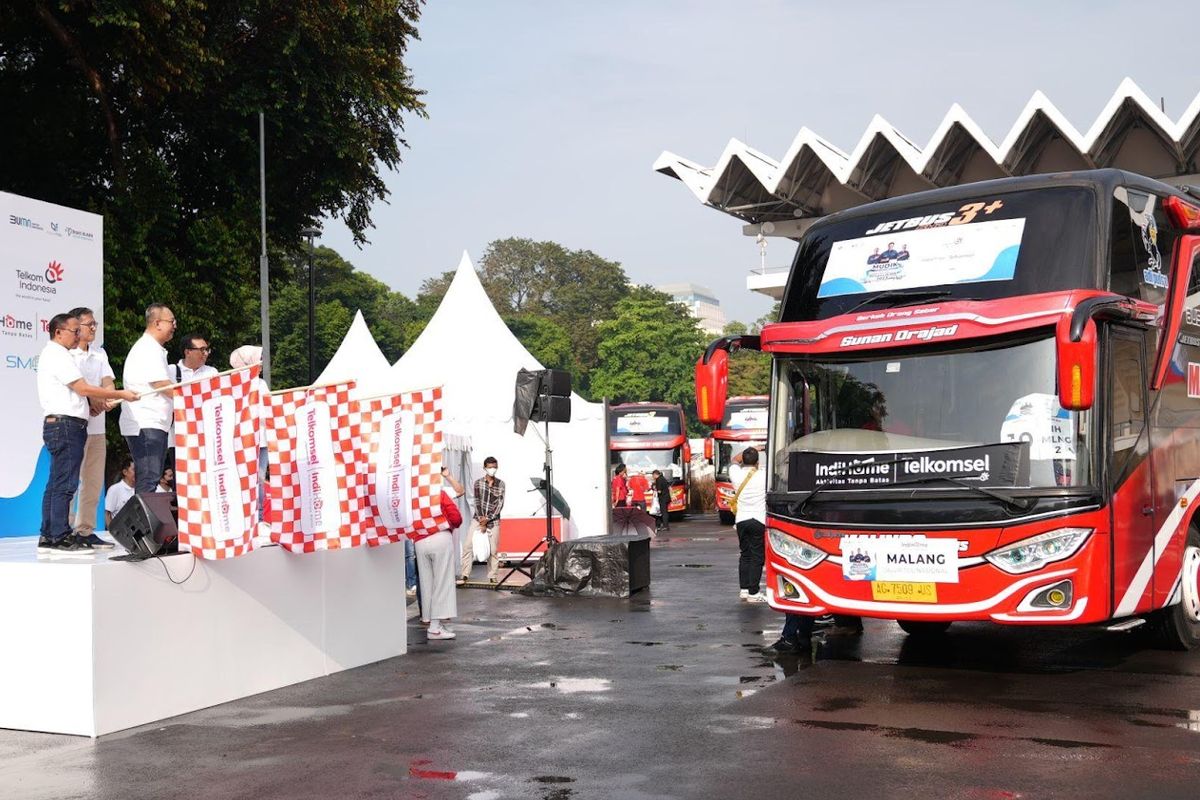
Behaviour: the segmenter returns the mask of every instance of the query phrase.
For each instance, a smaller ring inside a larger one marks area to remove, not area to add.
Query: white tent
[[[379,383],[372,384],[371,393],[404,391],[433,386],[444,386],[443,403],[447,432],[471,438],[473,479],[482,476],[482,460],[495,455],[507,488],[503,517],[532,517],[544,513],[540,492],[534,492],[530,479],[542,477],[545,448],[539,435],[545,425],[531,423],[524,437],[513,433],[512,418],[515,379],[518,368],[534,370],[543,368],[508,329],[488,297],[466,252],[439,308],[417,340]],[[571,519],[564,532],[567,538],[605,534],[607,522],[607,457],[603,404],[588,402],[573,394],[571,423],[550,423],[550,443],[553,450],[554,484],[571,508]]]
[[[339,347],[315,383],[321,385],[353,379],[357,382],[353,397],[364,398],[380,394],[387,390],[381,385],[382,377],[386,375],[390,365],[371,334],[359,309],[350,328]]]

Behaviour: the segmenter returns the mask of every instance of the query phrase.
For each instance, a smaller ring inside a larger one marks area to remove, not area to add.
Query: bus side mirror
[[[712,462],[713,458],[714,447],[712,438],[710,437],[704,439],[704,458],[710,462]]]
[[[686,440],[682,447],[683,451],[683,462],[686,464],[690,464],[692,458],[692,454],[690,444]]]
[[[706,425],[717,425],[722,422],[727,394],[728,370],[728,352],[719,349],[708,355],[707,360],[703,356],[697,361],[695,369],[696,405],[699,420]]]
[[[1087,318],[1078,341],[1074,341],[1071,332],[1071,316],[1064,315],[1056,326],[1058,402],[1063,409],[1079,411],[1091,408],[1094,402],[1096,374],[1097,346],[1097,329],[1094,320]]]

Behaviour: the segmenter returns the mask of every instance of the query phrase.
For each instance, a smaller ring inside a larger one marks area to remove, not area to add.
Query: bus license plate
[[[890,582],[875,581],[871,583],[873,599],[877,601],[893,601],[923,603],[937,603],[936,583]]]

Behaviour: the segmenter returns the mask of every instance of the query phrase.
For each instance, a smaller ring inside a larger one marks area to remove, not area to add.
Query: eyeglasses
[[[81,323],[81,328],[86,328],[95,329],[99,326],[97,322],[94,321],[89,323]]]
[[[155,320],[155,323],[162,322],[168,323],[169,325],[174,326],[177,324],[175,318],[165,319],[160,318]]]
[[[206,346],[204,347],[186,347],[185,350],[194,351],[198,351],[206,353],[211,353],[211,347]]]
[[[74,336],[78,337],[80,333],[80,328],[73,329],[62,329]]]

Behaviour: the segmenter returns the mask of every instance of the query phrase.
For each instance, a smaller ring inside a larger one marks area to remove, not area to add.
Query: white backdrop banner
[[[37,535],[40,523],[42,493],[48,474],[49,459],[41,443],[41,414],[36,387],[37,356],[48,339],[48,322],[52,316],[82,305],[95,309],[97,320],[103,326],[103,236],[101,216],[0,191],[0,390],[5,398],[5,413],[0,415],[0,440],[5,443],[5,458],[0,461],[0,537]],[[103,343],[102,326],[97,341]]]

